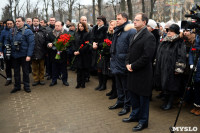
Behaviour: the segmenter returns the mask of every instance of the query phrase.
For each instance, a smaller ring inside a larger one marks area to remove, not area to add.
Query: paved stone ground
[[[109,100],[105,95],[110,89],[111,85],[110,80],[107,85],[107,90],[100,92],[93,89],[97,84],[97,77],[91,77],[90,82],[86,84],[86,88],[82,89],[75,89],[76,83],[76,76],[75,72],[69,71],[69,82],[70,86],[68,87],[63,86],[61,81],[59,79],[57,85],[53,87],[49,87],[50,81],[46,81],[46,85],[42,86],[31,87],[32,92],[28,94],[23,91],[23,90],[14,94],[10,94],[11,89],[13,88],[13,84],[7,87],[4,86],[5,80],[0,76],[0,133],[132,133],[132,127],[138,123],[123,123],[122,119],[127,117],[130,115],[122,116],[118,116],[117,113],[122,109],[112,110],[108,110],[108,106],[113,105],[116,100]],[[153,100],[150,106],[150,114],[149,127],[141,132],[144,133],[169,133],[169,127],[173,125],[178,109],[179,108],[175,107],[169,111],[162,111],[159,107],[161,104],[160,100],[156,99],[155,96],[159,92],[153,92]],[[177,126],[192,126],[190,127],[197,126],[200,133],[200,117],[193,115],[189,113],[190,108],[184,108],[180,116]],[[32,82],[32,75],[30,75],[31,79]]]

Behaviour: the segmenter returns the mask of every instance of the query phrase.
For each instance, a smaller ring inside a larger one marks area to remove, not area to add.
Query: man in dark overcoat
[[[156,41],[153,35],[153,34],[150,33],[146,27],[147,22],[148,24],[148,19],[146,15],[142,13],[137,13],[134,20],[134,25],[137,31],[135,35],[131,40],[129,47],[129,52],[127,56],[126,62],[126,66],[129,72],[128,73],[128,85],[127,85],[130,92],[132,111],[129,117],[124,119],[123,118],[123,122],[139,122],[139,124],[133,128],[133,131],[139,131],[143,129],[148,127],[149,109],[149,96],[151,95],[151,91],[153,78],[152,61],[156,46]]]

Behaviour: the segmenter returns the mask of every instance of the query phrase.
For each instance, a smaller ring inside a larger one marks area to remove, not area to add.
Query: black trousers
[[[6,69],[6,74],[7,80],[12,80],[12,63],[13,59],[11,58],[12,59],[7,60],[9,59],[5,59]]]
[[[124,108],[130,108],[131,106],[130,99],[131,101],[129,93],[127,86],[127,75],[117,74],[115,75],[116,87],[118,96],[117,103],[119,104],[123,104],[124,106]]]
[[[62,74],[62,80],[63,82],[67,82],[68,78],[67,65],[67,63],[61,63],[53,62],[52,65],[52,82],[57,82],[57,78],[58,79],[60,74]]]
[[[86,69],[82,69],[78,68],[77,71],[77,84],[82,85],[80,84],[85,84],[85,77],[88,70]]]
[[[14,73],[15,82],[14,87],[18,89],[21,88],[21,78],[20,67],[22,67],[23,79],[24,89],[30,88],[30,84],[29,86],[30,82],[29,75],[29,71],[30,63],[26,61],[26,57],[21,57],[19,58],[13,59]]]

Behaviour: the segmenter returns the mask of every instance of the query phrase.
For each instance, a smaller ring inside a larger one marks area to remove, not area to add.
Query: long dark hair
[[[85,25],[87,24],[80,22],[77,24],[77,32],[80,31],[79,28],[79,24],[82,24],[83,28],[84,26],[84,31],[89,32],[88,28],[89,27]]]

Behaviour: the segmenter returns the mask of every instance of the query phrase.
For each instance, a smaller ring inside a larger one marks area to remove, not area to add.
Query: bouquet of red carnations
[[[97,62],[98,64],[102,58],[102,55],[106,55],[110,54],[110,49],[112,42],[112,41],[108,39],[104,39],[104,41],[102,45],[103,45],[103,49],[97,53],[99,53],[99,58]]]
[[[72,36],[69,34],[63,34],[59,36],[59,38],[55,40],[54,44],[57,50],[57,53],[55,59],[60,59],[60,55],[62,51],[66,50],[68,46],[69,47],[70,46],[70,42],[73,40],[73,36]]]

